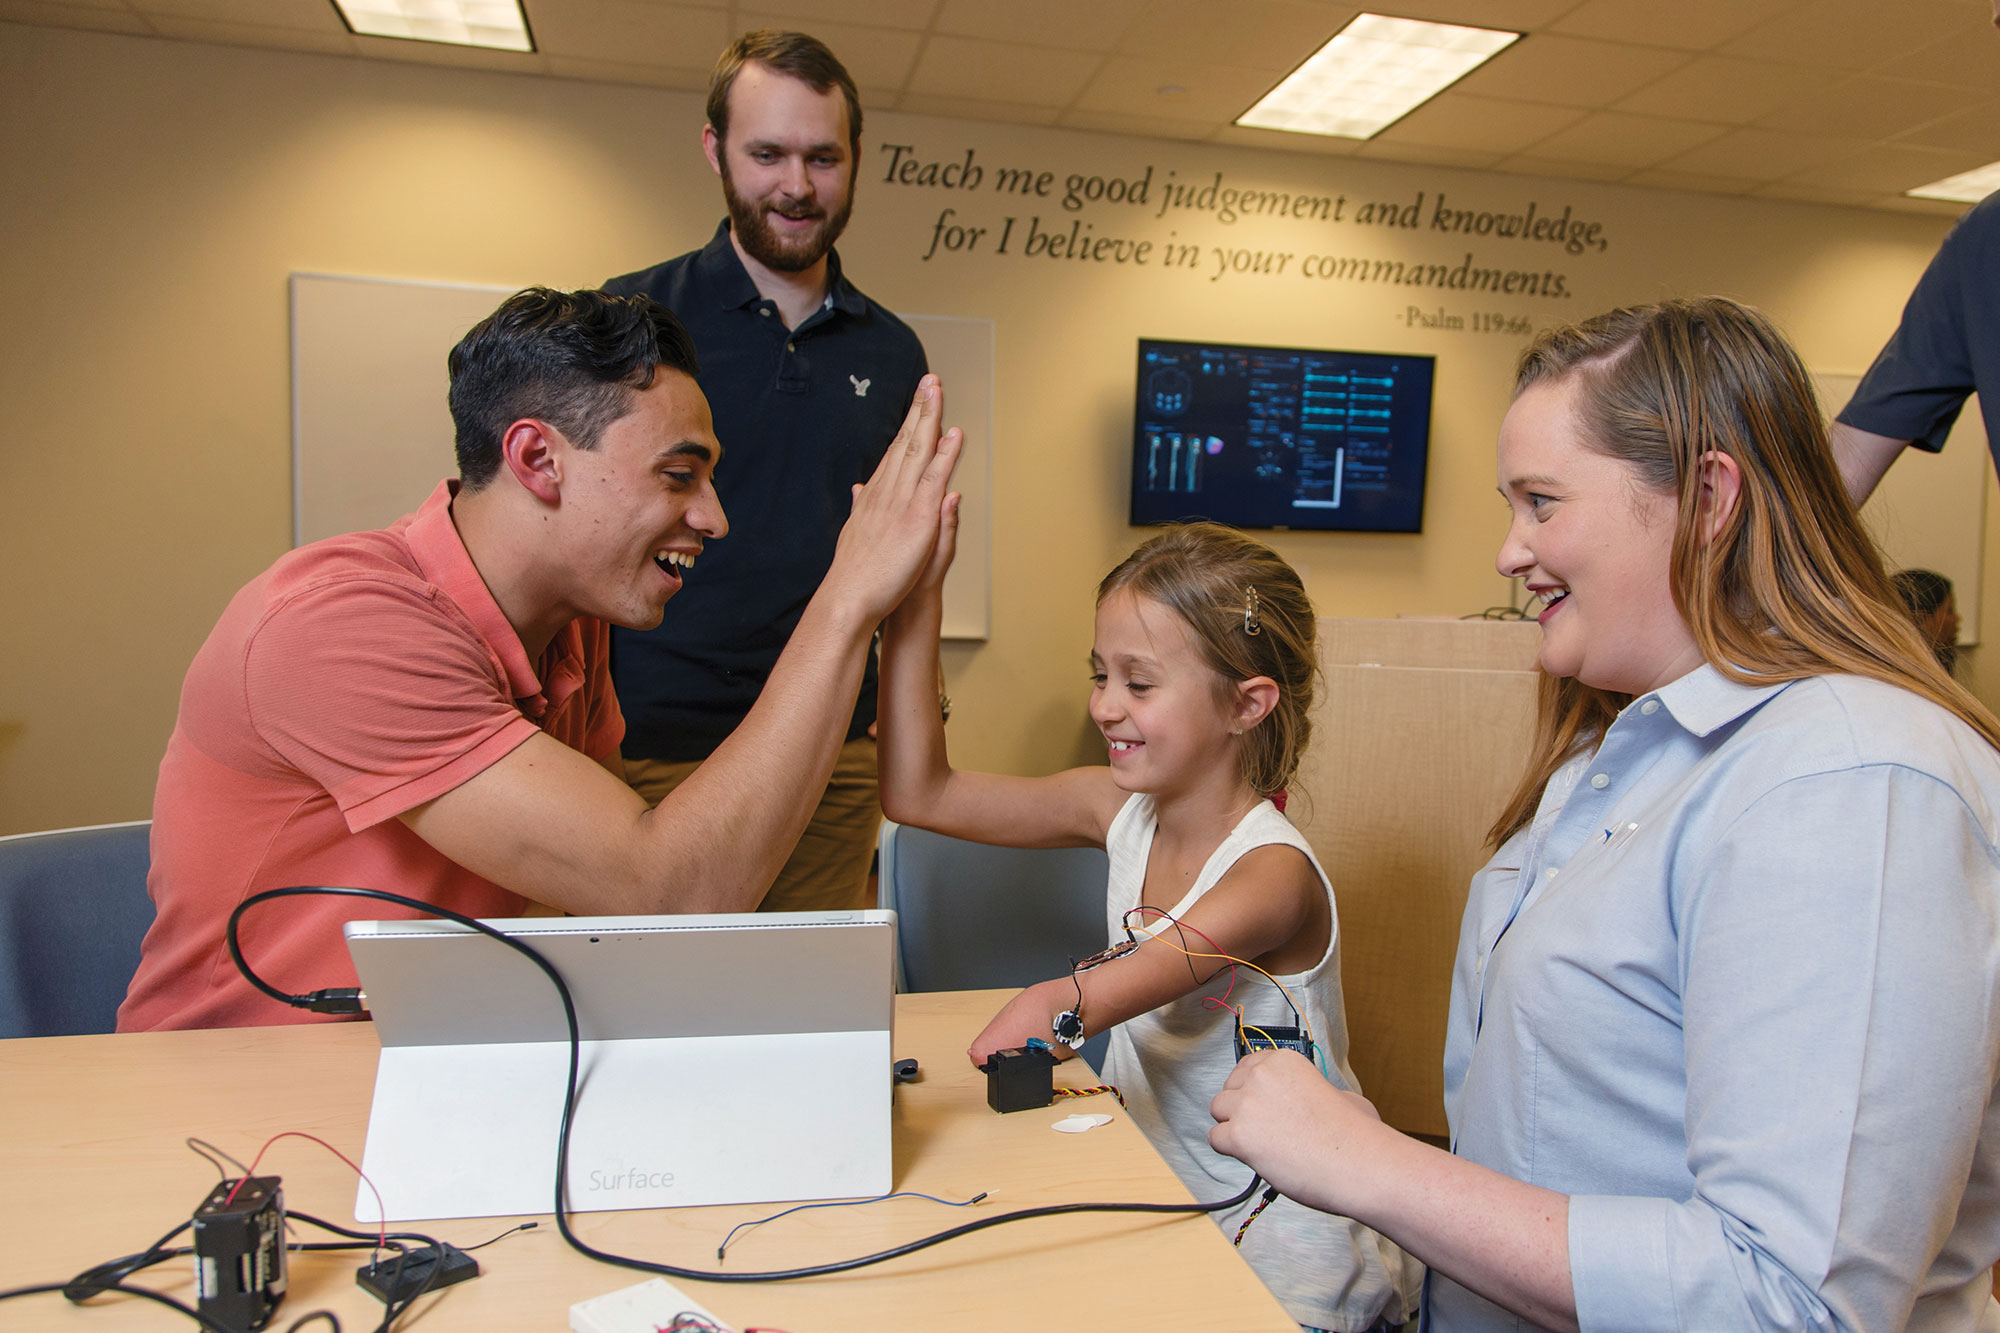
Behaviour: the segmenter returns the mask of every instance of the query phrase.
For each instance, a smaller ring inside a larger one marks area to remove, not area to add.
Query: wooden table
[[[0,1288],[63,1280],[92,1264],[140,1250],[187,1215],[217,1181],[216,1171],[182,1145],[186,1135],[203,1137],[246,1162],[269,1136],[287,1128],[315,1133],[360,1160],[378,1045],[368,1023],[0,1041]],[[775,1284],[676,1283],[727,1321],[807,1333],[837,1330],[1151,1329],[1297,1332],[1293,1324],[1207,1217],[1086,1214],[1012,1223],[854,1273]],[[1067,1201],[1187,1201],[1188,1194],[1110,1097],[1059,1100],[1052,1108],[1000,1116],[986,1107],[983,1080],[962,1051],[1008,991],[899,996],[895,1052],[920,1058],[924,1075],[895,1094],[895,1187],[959,1200],[987,1190],[985,1203],[961,1210],[914,1199],[801,1213],[742,1234],[729,1246],[727,1269],[762,1270],[869,1254],[993,1212]],[[483,1276],[426,1299],[400,1325],[427,1333],[567,1330],[571,1303],[647,1280],[648,1275],[596,1263],[570,1251],[544,1215],[540,1227],[479,1251]],[[731,1225],[778,1211],[782,1204],[576,1214],[573,1225],[587,1243],[618,1253],[706,1269]],[[372,1329],[383,1308],[353,1281],[366,1252],[294,1255],[290,1293],[269,1327],[279,1331],[310,1310],[332,1308],[350,1333]],[[0,1330],[197,1329],[193,1322],[153,1303],[112,1295],[81,1309],[51,1294],[0,1302]],[[351,1225],[355,1177],[319,1146],[290,1138],[274,1146],[258,1173],[282,1176],[288,1207]],[[414,1225],[457,1245],[478,1244],[512,1224],[500,1218]],[[193,1303],[192,1267],[183,1259],[150,1269],[138,1281]],[[1114,1122],[1079,1136],[1050,1131],[1054,1120],[1082,1111],[1112,1113]],[[1057,1070],[1059,1084],[1089,1085],[1091,1071],[1076,1062]]]

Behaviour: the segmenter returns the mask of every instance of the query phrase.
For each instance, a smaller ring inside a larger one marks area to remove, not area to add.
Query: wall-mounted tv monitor
[[[1421,531],[1435,362],[1433,357],[1141,339],[1139,345],[1130,520],[1137,526],[1205,518],[1237,527],[1398,532]]]

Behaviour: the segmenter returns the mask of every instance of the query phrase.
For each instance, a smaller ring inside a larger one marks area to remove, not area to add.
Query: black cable
[[[570,1227],[567,1204],[567,1171],[580,1065],[580,1028],[571,991],[558,971],[532,946],[472,917],[426,902],[378,889],[314,886],[292,886],[261,891],[245,898],[230,914],[224,931],[228,950],[239,971],[260,991],[293,1007],[314,1008],[320,996],[355,993],[352,988],[330,989],[292,997],[267,984],[252,971],[238,944],[239,921],[250,908],[266,901],[295,896],[353,897],[387,902],[465,926],[523,955],[551,981],[562,1003],[568,1032],[569,1062],[555,1167],[554,1219],[564,1240],[579,1253],[609,1265],[686,1280],[735,1283],[790,1280],[853,1270],[898,1257],[1004,1222],[1082,1212],[1173,1214],[1212,1214],[1246,1203],[1263,1182],[1255,1174],[1242,1194],[1219,1202],[1186,1204],[1074,1203],[1023,1209],[972,1222],[868,1256],[799,1268],[753,1273],[736,1273],[690,1269],[612,1254],[585,1244]]]
[[[295,1333],[311,1321],[323,1319],[329,1324],[333,1333],[342,1333],[342,1327],[337,1317],[332,1311],[321,1309],[300,1317],[287,1327],[286,1333]]]
[[[145,1298],[169,1307],[190,1318],[213,1333],[241,1333],[237,1328],[217,1322],[193,1307],[165,1294],[140,1287],[125,1286],[119,1283],[110,1283],[89,1293],[94,1295],[112,1292]],[[37,1294],[56,1293],[68,1294],[69,1283],[52,1283],[35,1285],[0,1291],[0,1301]]]
[[[0,1292],[0,1300],[58,1291],[74,1304],[81,1304],[97,1296],[114,1293],[138,1296],[164,1304],[220,1333],[240,1333],[232,1327],[220,1324],[175,1298],[144,1288],[126,1285],[126,1280],[140,1271],[166,1261],[193,1255],[192,1247],[169,1247],[168,1243],[191,1227],[191,1221],[177,1224],[145,1250],[101,1263],[62,1283],[37,1285]],[[287,1212],[287,1217],[352,1239],[339,1242],[302,1242],[285,1245],[288,1252],[368,1249],[380,1251],[382,1239],[398,1253],[398,1273],[408,1248],[400,1242],[416,1240],[441,1251],[443,1246],[435,1238],[418,1233],[390,1233],[378,1239],[378,1233],[355,1231],[300,1212]],[[427,1292],[442,1267],[435,1267],[423,1286],[403,1301],[385,1304],[385,1317],[374,1333],[387,1333],[393,1323]],[[329,1311],[315,1311],[292,1323],[287,1333],[318,1317],[328,1320],[335,1333],[342,1333],[338,1319]]]
[[[497,1243],[508,1236],[523,1231],[538,1228],[539,1222],[529,1221],[508,1229],[494,1236],[488,1240],[472,1246],[459,1247],[461,1253],[469,1254]]]

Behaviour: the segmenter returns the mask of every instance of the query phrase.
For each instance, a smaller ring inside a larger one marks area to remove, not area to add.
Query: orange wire
[[[1142,926],[1139,930],[1148,937],[1191,957],[1210,957],[1246,967],[1262,975],[1281,991],[1296,1014],[1307,1038],[1312,1039],[1312,1032],[1305,1012],[1288,989],[1271,974],[1255,964],[1218,951],[1213,953],[1199,953],[1188,950],[1159,934],[1148,931]],[[1156,908],[1143,907],[1133,909],[1156,912],[1163,918],[1184,929],[1192,930],[1216,949],[1215,943],[1199,930],[1179,921],[1170,914]]]

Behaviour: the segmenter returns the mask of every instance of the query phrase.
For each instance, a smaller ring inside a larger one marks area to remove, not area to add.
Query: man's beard
[[[820,204],[799,205],[795,200],[777,210],[793,217],[810,216],[820,218],[820,225],[808,234],[781,237],[770,225],[766,216],[768,202],[744,198],[736,190],[729,172],[726,155],[722,159],[721,179],[735,239],[746,254],[772,271],[801,272],[816,266],[828,253],[845,228],[851,211],[853,193],[851,184],[837,211],[829,215]]]

